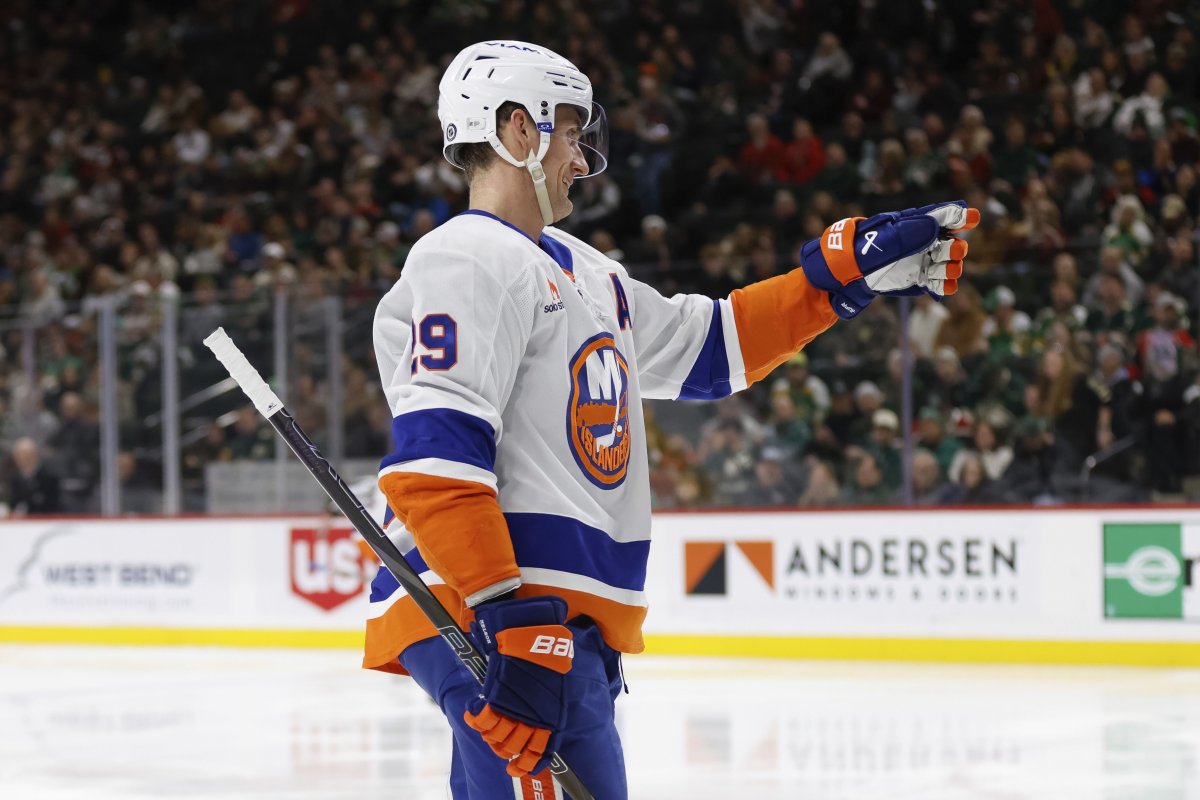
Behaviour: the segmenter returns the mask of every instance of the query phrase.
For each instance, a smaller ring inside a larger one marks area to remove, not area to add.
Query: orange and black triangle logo
[[[727,589],[726,566],[726,549],[724,541],[710,542],[686,542],[685,548],[686,593],[690,595],[724,595]]]
[[[685,590],[687,595],[726,595],[728,590],[727,567],[727,543],[723,541],[685,542]],[[774,544],[769,541],[752,541],[744,540],[733,543],[770,589],[774,590]]]

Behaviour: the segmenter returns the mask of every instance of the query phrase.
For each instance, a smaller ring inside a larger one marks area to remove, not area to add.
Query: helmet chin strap
[[[545,225],[551,225],[555,222],[546,184],[546,177],[541,161],[548,150],[550,142],[550,133],[542,131],[540,135],[539,145],[536,153],[531,149],[526,160],[520,161],[513,157],[496,135],[492,135],[487,138],[494,150],[507,162],[514,166],[526,169],[530,175],[538,202],[540,211]]]

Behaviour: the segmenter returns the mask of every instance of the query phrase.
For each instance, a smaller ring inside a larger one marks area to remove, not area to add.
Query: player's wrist
[[[521,584],[520,576],[516,576],[499,581],[467,595],[464,599],[465,604],[470,608],[476,608],[484,604],[515,598],[515,591]]]

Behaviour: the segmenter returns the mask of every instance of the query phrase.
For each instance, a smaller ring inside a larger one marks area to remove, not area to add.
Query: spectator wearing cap
[[[902,465],[899,418],[895,412],[887,408],[880,408],[872,415],[872,426],[868,444],[864,449],[874,457],[883,476],[883,483],[891,490],[899,486],[902,479]]]
[[[1184,323],[1186,304],[1182,299],[1166,291],[1159,291],[1155,299],[1152,311],[1152,325],[1137,336],[1137,352],[1143,381],[1149,390],[1154,391],[1158,386],[1174,382],[1185,365],[1184,358],[1195,353],[1195,343]]]
[[[798,417],[797,409],[789,392],[772,392],[770,403],[770,414],[767,421],[767,436],[764,443],[779,451],[788,459],[795,459],[804,452],[812,438],[812,432],[808,424]]]
[[[1006,286],[998,286],[990,293],[985,307],[991,313],[983,325],[981,333],[987,342],[989,355],[992,359],[1001,361],[1028,354],[1032,322],[1028,314],[1016,308],[1016,297],[1014,292]]]
[[[858,444],[866,442],[869,438],[874,413],[883,406],[886,396],[875,381],[863,380],[856,385],[853,393],[855,417],[849,432],[851,443]]]
[[[269,242],[262,246],[262,268],[252,277],[255,287],[262,290],[285,288],[293,285],[297,282],[298,274],[296,267],[287,261],[285,248],[280,242]]]
[[[797,494],[797,488],[786,474],[785,463],[787,459],[785,452],[780,448],[769,446],[762,449],[754,466],[753,480],[749,482],[742,491],[735,496],[735,505],[752,508],[761,507],[773,507],[793,504]]]
[[[917,430],[916,445],[935,456],[939,471],[946,472],[962,444],[954,437],[946,435],[944,415],[939,409],[927,406],[921,409],[917,418]]]
[[[796,417],[811,427],[823,418],[830,406],[830,391],[825,381],[810,372],[808,355],[802,350],[793,356],[784,365],[783,375],[775,380],[772,386],[772,395],[783,392],[788,394],[796,410]]]

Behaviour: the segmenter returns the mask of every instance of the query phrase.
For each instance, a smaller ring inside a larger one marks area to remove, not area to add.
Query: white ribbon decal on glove
[[[864,234],[865,244],[861,251],[861,255],[866,255],[871,247],[874,247],[882,252],[882,248],[875,244],[875,240],[878,235],[878,231],[869,231]]]

